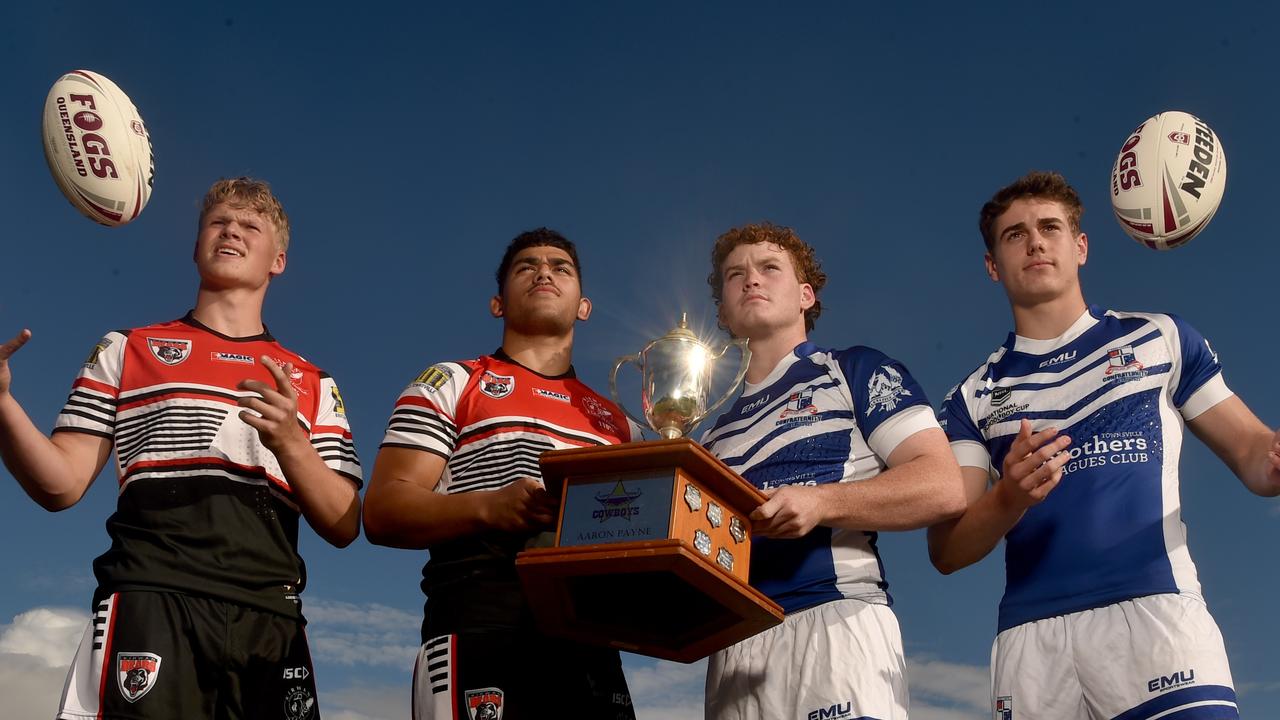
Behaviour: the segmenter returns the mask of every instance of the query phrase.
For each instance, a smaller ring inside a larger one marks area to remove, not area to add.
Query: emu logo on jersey
[[[162,658],[153,653],[117,653],[117,677],[122,696],[130,703],[136,702],[150,691],[155,685],[157,680]]]
[[[1000,696],[995,700],[994,715],[994,720],[1012,720],[1013,716],[1012,696]]]
[[[1143,364],[1137,360],[1132,345],[1127,345],[1122,347],[1109,349],[1107,353],[1108,363],[1105,373],[1105,379],[1109,382],[1127,382],[1140,379],[1146,375]]]
[[[496,399],[501,399],[506,397],[511,394],[514,388],[514,376],[501,376],[486,370],[479,380],[479,384],[481,392]]]
[[[284,712],[287,720],[305,720],[312,715],[312,711],[315,705],[315,699],[308,688],[304,686],[298,686],[292,688],[287,694],[284,701]]]
[[[640,514],[641,508],[633,503],[642,495],[641,491],[628,491],[620,479],[610,493],[598,493],[594,497],[602,505],[601,509],[593,511],[592,517],[603,523],[611,518],[620,517],[630,522],[631,518]]]
[[[895,369],[889,366],[884,366],[873,374],[868,384],[869,405],[867,411],[868,416],[877,409],[887,412],[895,410],[903,397],[911,396],[910,392],[903,385],[902,375]]]
[[[501,720],[503,713],[503,690],[491,687],[465,691],[466,706],[470,720]]]
[[[190,354],[192,344],[190,340],[182,339],[167,339],[146,337],[146,343],[154,357],[166,365],[175,366],[183,362]]]

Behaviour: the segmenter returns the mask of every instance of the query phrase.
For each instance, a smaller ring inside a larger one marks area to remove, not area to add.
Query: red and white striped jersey
[[[433,453],[448,460],[435,490],[443,494],[498,490],[523,477],[540,478],[539,455],[548,450],[623,443],[639,438],[639,432],[618,407],[579,381],[572,369],[562,376],[544,376],[517,363],[501,352],[467,361],[440,363],[427,368],[400,394],[381,447],[403,447]],[[536,534],[489,533],[434,546],[424,571],[423,591],[429,596],[427,623],[433,634],[490,627],[514,627],[528,620],[514,565],[514,557]]]
[[[53,430],[89,433],[114,440],[120,489],[117,510],[106,523],[113,547],[93,563],[102,592],[161,588],[214,596],[290,615],[298,615],[298,594],[305,584],[305,568],[297,552],[298,511],[293,492],[274,455],[261,444],[257,431],[239,418],[238,398],[255,394],[235,388],[245,378],[276,384],[260,360],[264,355],[279,366],[294,363],[290,381],[298,398],[298,421],[327,465],[361,486],[361,472],[341,396],[333,380],[309,362],[282,347],[268,334],[234,339],[207,328],[189,314],[181,320],[106,334],[86,361]]]

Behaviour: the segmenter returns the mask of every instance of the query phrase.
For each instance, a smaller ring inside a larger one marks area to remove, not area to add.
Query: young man
[[[1083,209],[1076,192],[1056,173],[1034,172],[1001,189],[980,211],[988,275],[1003,285],[1013,311],[1014,333],[946,398],[941,415],[964,475],[970,505],[962,517],[930,529],[930,552],[936,566],[945,574],[980,560],[1005,537],[1007,579],[993,655],[993,701],[996,718],[1238,718],[1223,640],[1202,599],[1179,511],[1178,462],[1185,422],[1257,495],[1280,495],[1280,435],[1271,431],[1225,386],[1217,356],[1200,334],[1180,318],[1165,314],[1118,312],[1085,305],[1078,274],[1087,259],[1088,241],[1079,224]]]
[[[271,279],[285,270],[289,225],[284,210],[265,183],[241,178],[216,182],[204,198],[193,256],[201,280],[194,309],[180,320],[107,334],[88,356],[50,438],[36,429],[10,392],[9,359],[32,335],[26,330],[0,348],[0,456],[27,493],[46,510],[63,510],[79,501],[115,446],[120,487],[117,510],[106,522],[113,546],[93,563],[98,583],[92,617],[69,673],[58,717],[67,719],[275,717],[290,720],[318,717],[314,676],[299,601],[306,573],[296,548],[299,514],[332,545],[346,546],[358,535],[360,471],[337,386],[325,373],[277,343],[262,324],[261,309]]]
[[[366,500],[364,523],[370,541],[395,547],[431,550],[421,587],[428,597],[413,685],[414,720],[491,717],[513,720],[559,717],[635,718],[617,651],[579,646],[537,633],[514,566],[515,555],[553,525],[557,505],[541,485],[538,458],[546,450],[627,442],[638,437],[621,411],[576,378],[571,362],[575,322],[588,320],[592,303],[582,295],[576,246],[556,232],[542,228],[519,235],[509,244],[496,274],[498,293],[489,301],[492,315],[503,320],[502,346],[491,355],[429,366],[399,397],[378,456]]]
[[[735,337],[748,337],[751,359],[742,396],[702,439],[706,447],[770,496],[754,513],[751,583],[780,604],[787,614],[784,623],[716,654],[710,659],[706,689],[707,717],[715,719],[832,717],[906,719],[908,707],[907,679],[900,635],[875,542],[877,531],[917,529],[957,515],[964,509],[959,470],[925,396],[903,365],[868,346],[834,350],[817,347],[806,339],[821,309],[817,296],[826,279],[811,249],[791,229],[762,223],[728,231],[715,242],[709,279],[722,323]]]

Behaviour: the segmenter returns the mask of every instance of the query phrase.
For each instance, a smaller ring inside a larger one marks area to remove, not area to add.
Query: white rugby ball
[[[104,225],[117,226],[130,222],[141,213],[151,194],[154,172],[154,162],[150,140],[144,123],[130,99],[115,83],[100,74],[85,70],[76,70],[62,76],[53,84],[45,103],[42,133],[46,160],[57,185],[74,207],[91,219]]]
[[[1205,122],[1185,112],[1169,111],[1151,117],[1132,132],[1121,149],[1112,170],[1111,185],[1113,211],[1122,228],[1130,237],[1153,249],[1166,250],[1185,244],[1205,228],[1218,208],[1225,189],[1227,170],[1225,155],[1220,139]]]

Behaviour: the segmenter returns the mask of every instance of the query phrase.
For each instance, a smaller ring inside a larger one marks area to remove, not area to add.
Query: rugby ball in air
[[[1168,250],[1187,243],[1205,228],[1219,207],[1225,188],[1227,168],[1223,147],[1218,137],[1204,121],[1185,112],[1169,111],[1151,117],[1132,131],[1119,152],[1111,174],[1111,195],[1114,214],[1125,233],[1142,244],[1157,250]]]
[[[154,171],[152,148],[145,124],[128,96],[108,78],[88,70],[76,70],[62,76],[53,84],[45,103],[42,132],[45,157],[58,187],[75,208],[94,221],[107,226],[118,226],[136,219],[145,206],[151,193]]]

